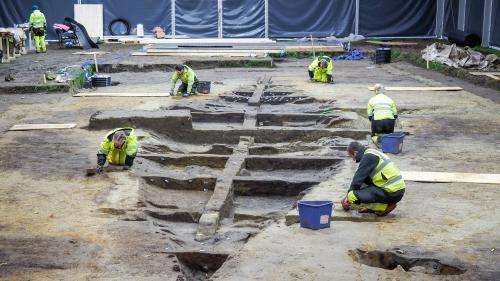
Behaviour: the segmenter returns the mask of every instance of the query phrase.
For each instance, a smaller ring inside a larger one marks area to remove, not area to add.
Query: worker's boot
[[[344,197],[345,198],[341,200],[341,204],[343,208],[345,211],[349,211],[350,209],[350,204],[347,197],[348,196]]]
[[[375,212],[376,215],[382,217],[387,215],[395,209],[397,205],[396,203],[390,203],[392,204],[388,204],[387,209],[386,207],[385,211],[381,212]]]

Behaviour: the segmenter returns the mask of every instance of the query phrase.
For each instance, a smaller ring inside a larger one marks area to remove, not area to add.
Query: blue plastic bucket
[[[300,226],[304,228],[314,229],[318,229],[329,228],[331,219],[332,209],[333,204],[332,201],[299,201],[298,204]]]
[[[398,132],[396,133],[386,134],[380,136],[380,140],[381,148],[384,153],[388,153],[397,154],[401,152],[402,150],[403,142],[405,135],[403,132]]]

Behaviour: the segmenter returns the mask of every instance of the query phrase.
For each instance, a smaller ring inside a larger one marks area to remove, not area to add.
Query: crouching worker
[[[380,84],[374,84],[374,90],[375,96],[370,99],[367,106],[367,113],[368,117],[371,122],[372,141],[377,144],[379,140],[378,136],[381,134],[389,134],[394,132],[395,122],[397,118],[397,110],[395,102],[390,98],[384,94],[384,87]]]
[[[379,216],[384,216],[388,214],[396,208],[396,204],[402,199],[405,191],[405,183],[399,170],[391,160],[383,153],[374,149],[368,149],[358,142],[351,142],[348,147],[348,153],[359,165],[353,179],[346,197],[342,201],[342,207],[347,211],[352,206],[356,206],[359,213],[374,213]]]
[[[177,95],[182,95],[183,97],[187,97],[190,95],[195,95],[198,82],[196,75],[192,69],[186,65],[175,65],[175,71],[171,79],[171,86],[170,95],[173,96],[176,83],[180,79],[182,83],[179,87],[177,91]]]
[[[319,82],[328,83],[333,83],[333,62],[331,58],[327,56],[321,56],[316,58],[315,58],[313,62],[309,65],[308,71],[310,80]]]
[[[133,128],[117,128],[108,133],[100,145],[97,156],[97,173],[101,173],[106,162],[106,161],[111,165],[125,166],[125,168],[129,168],[133,165],[134,159],[138,150],[138,143]]]

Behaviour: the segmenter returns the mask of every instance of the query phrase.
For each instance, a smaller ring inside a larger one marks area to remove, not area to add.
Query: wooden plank
[[[371,40],[367,40],[366,43],[378,45],[397,46],[415,46],[419,44],[415,42],[410,42],[392,41],[385,42],[383,41]]]
[[[68,129],[75,128],[77,124],[75,123],[68,123],[64,124],[20,124],[12,126],[9,130],[10,131],[15,131],[34,130],[55,129]]]
[[[405,181],[426,182],[440,182],[445,183],[452,182],[475,183],[496,184],[500,184],[500,174],[488,174],[466,173],[456,173],[434,172],[405,171],[401,171],[402,175]]]
[[[317,52],[342,52],[344,51],[343,47],[338,45],[333,45],[335,46],[314,46],[314,51]],[[285,48],[286,52],[312,52],[313,48],[312,46],[288,46]]]
[[[102,55],[107,54],[110,52],[96,51],[91,51],[89,52],[83,51],[79,52],[75,52],[71,54],[76,55]]]
[[[451,86],[449,87],[446,86],[442,87],[386,87],[385,89],[388,91],[457,91],[464,90],[460,87],[455,87]],[[367,88],[372,91],[375,89],[371,86]]]
[[[109,92],[111,93],[92,92],[88,92],[90,93],[79,93],[72,96],[75,97],[169,97],[171,96],[167,93],[154,93],[136,92],[124,93],[126,92],[118,93]]]
[[[468,72],[471,74],[477,76],[486,76],[495,80],[500,80],[500,78],[497,76],[500,76],[500,72]]]
[[[219,48],[209,49],[204,49],[188,48],[186,49],[148,49],[147,52],[148,54],[153,53],[190,53],[188,54],[197,53],[212,53],[216,54],[221,53],[250,53],[261,54],[274,53],[278,54],[283,51],[279,49],[223,49]]]
[[[265,57],[266,55],[267,54],[245,53],[206,53],[202,52],[190,53],[172,53],[168,52],[162,53],[154,53],[138,52],[134,52],[130,55],[135,56],[168,56],[189,57]]]
[[[500,72],[469,72],[470,74],[475,75],[500,75]]]

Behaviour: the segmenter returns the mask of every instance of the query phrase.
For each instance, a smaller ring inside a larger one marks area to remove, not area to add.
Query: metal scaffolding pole
[[[358,0],[356,0],[355,5],[355,35],[358,35],[359,33],[359,7],[360,1]]]
[[[172,38],[175,38],[175,32],[176,34],[175,25],[175,15],[176,11],[175,6],[175,1],[177,0],[171,0],[171,26]]]
[[[269,36],[269,9],[268,0],[266,0],[264,1],[265,5],[265,38],[268,38]]]
[[[218,38],[223,38],[223,0],[218,0]]]
[[[467,0],[459,0],[459,7],[458,26],[458,30],[465,31],[466,13]]]
[[[484,9],[483,19],[482,34],[482,44],[480,44],[484,47],[490,47],[491,35],[492,11],[493,7],[493,0],[485,0]]]
[[[443,38],[444,26],[444,18],[445,4],[445,0],[438,0],[436,8],[436,30],[435,34],[437,38]]]

